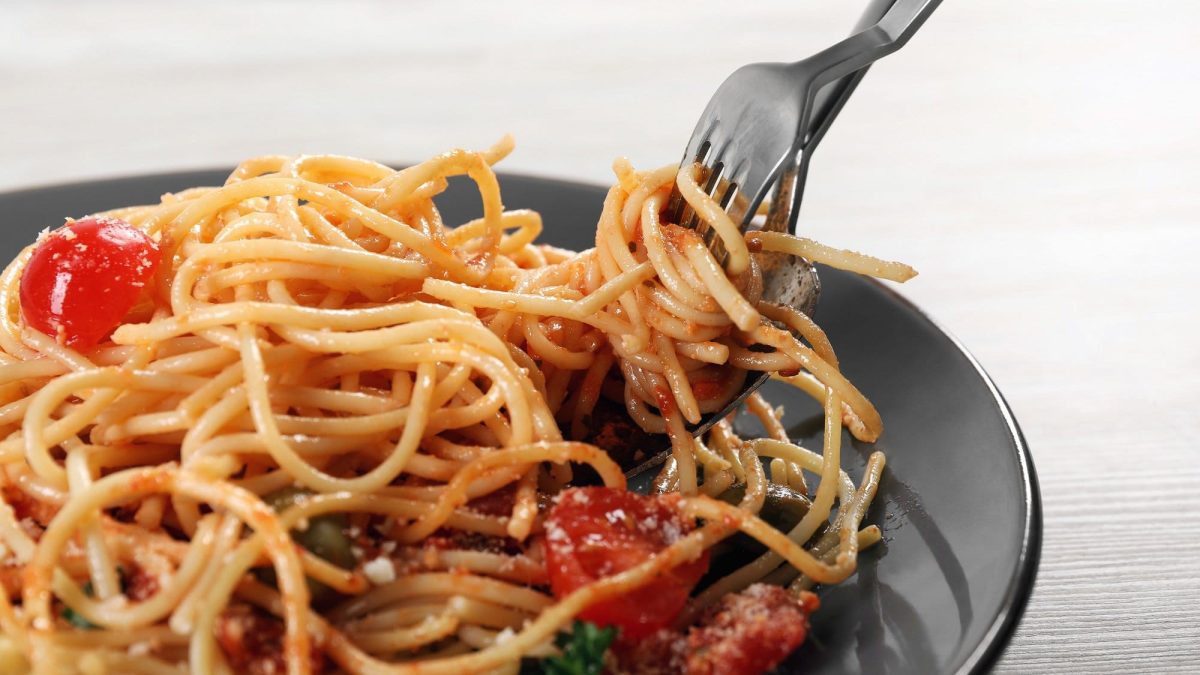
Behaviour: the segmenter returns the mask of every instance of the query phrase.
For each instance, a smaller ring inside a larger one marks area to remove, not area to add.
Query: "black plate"
[[[1024,440],[1008,406],[988,376],[962,346],[914,306],[881,284],[836,270],[820,269],[823,288],[817,318],[830,336],[847,374],[879,408],[887,429],[877,447],[888,454],[888,466],[868,521],[883,527],[884,542],[861,556],[858,574],[839,586],[823,589],[810,640],[782,669],[787,672],[954,673],[983,671],[993,662],[1015,627],[1032,587],[1040,550],[1041,514],[1035,474]],[[64,218],[125,205],[155,202],[162,193],[196,185],[219,185],[226,172],[200,171],[116,179],[32,189],[0,195],[0,247],[8,260],[42,228],[59,226]],[[540,210],[547,226],[542,241],[573,249],[590,248],[605,188],[517,175],[502,176],[505,206]],[[768,385],[767,396],[787,409],[786,421],[796,439],[817,448],[821,429],[818,406],[786,387]],[[458,185],[439,201],[448,222],[460,222],[479,213],[478,196]],[[857,480],[871,447],[845,436],[844,463]]]

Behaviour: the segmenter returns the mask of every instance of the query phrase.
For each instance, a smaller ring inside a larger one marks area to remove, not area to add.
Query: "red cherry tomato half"
[[[114,330],[137,301],[145,286],[154,275],[161,257],[158,245],[144,233],[125,222],[115,218],[93,217],[71,222],[43,237],[34,250],[23,272],[20,284],[22,314],[29,325],[65,344],[77,347],[92,347]]]
[[[642,495],[615,488],[587,487],[564,491],[549,513],[546,522],[546,557],[552,592],[559,598],[600,579],[618,574],[645,561],[685,535],[694,525],[679,514],[672,497]],[[626,642],[647,636],[669,625],[682,609],[691,591],[707,569],[709,557],[707,553],[698,559],[666,571],[648,584],[626,595],[591,605],[579,617],[600,625],[617,625],[620,629],[620,640]]]

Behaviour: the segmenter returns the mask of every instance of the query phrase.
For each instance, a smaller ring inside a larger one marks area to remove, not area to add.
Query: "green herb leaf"
[[[95,629],[98,627],[92,623],[69,607],[65,607],[62,613],[62,617],[75,626],[82,629],[89,630]],[[85,594],[89,596],[93,595],[94,591],[91,581],[86,581],[82,588]]]
[[[604,670],[604,655],[617,635],[617,628],[612,626],[601,628],[592,623],[576,620],[570,633],[561,633],[556,639],[556,643],[562,650],[562,655],[547,658],[542,661],[542,671],[547,675],[601,675]]]

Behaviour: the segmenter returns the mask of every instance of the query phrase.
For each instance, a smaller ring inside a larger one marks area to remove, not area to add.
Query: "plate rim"
[[[994,380],[974,355],[957,336],[925,310],[893,288],[872,277],[863,277],[865,281],[906,309],[935,328],[966,360],[991,394],[1015,449],[1015,453],[1022,478],[1023,499],[1025,514],[1022,530],[1022,540],[1015,570],[1011,576],[1000,609],[994,617],[980,642],[955,669],[957,675],[986,673],[996,664],[1013,636],[1024,614],[1035,586],[1040,563],[1043,534],[1043,516],[1039,481],[1029,446],[1010,406]]]
[[[1010,642],[1024,614],[1035,587],[1040,562],[1043,536],[1043,514],[1039,481],[1029,446],[1010,406],[993,379],[963,342],[941,322],[896,290],[873,278],[862,277],[867,283],[896,303],[933,327],[955,349],[963,356],[987,389],[1000,413],[1007,433],[1013,445],[1021,478],[1025,513],[1022,528],[1022,539],[1015,569],[1011,576],[1000,607],[980,641],[953,670],[957,675],[974,675],[986,672],[996,664]],[[151,179],[164,179],[202,174],[228,174],[232,169],[209,166],[162,171],[140,172],[35,184],[0,190],[0,200],[28,198],[37,193],[84,187],[104,183],[117,183]],[[518,171],[496,171],[498,179],[510,178],[555,186],[592,189],[605,194],[610,186],[579,179],[562,178]],[[387,162],[387,166],[400,167],[410,166],[412,162]]]

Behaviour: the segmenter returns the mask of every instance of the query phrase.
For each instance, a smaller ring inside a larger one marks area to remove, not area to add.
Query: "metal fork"
[[[681,166],[699,164],[698,181],[745,232],[761,202],[770,196],[770,206],[763,229],[793,233],[796,224],[808,166],[813,151],[871,64],[904,46],[941,0],[872,0],[851,36],[810,57],[792,64],[751,64],[738,69],[720,87],[709,102],[688,142]],[[821,288],[814,267],[805,260],[775,255],[763,261],[764,299],[793,306],[811,316]],[[693,214],[676,191],[668,203],[666,218],[700,232],[721,264],[728,257],[719,238]],[[722,410],[704,417],[691,431],[698,436],[739,407],[769,376],[748,377],[745,389]],[[630,473],[636,473],[662,461],[659,456]]]

